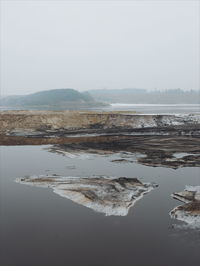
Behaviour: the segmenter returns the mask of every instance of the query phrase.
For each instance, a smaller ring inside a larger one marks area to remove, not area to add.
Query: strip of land
[[[130,112],[92,112],[70,111],[6,111],[0,113],[0,145],[42,145],[55,144],[50,149],[51,152],[65,153],[67,152],[76,153],[86,152],[95,153],[105,153],[128,152],[132,154],[139,153],[144,156],[138,158],[138,163],[148,166],[160,167],[159,166],[172,168],[200,166],[200,115],[153,115],[137,114]],[[132,155],[128,160],[123,158],[113,161],[115,163],[132,162]]]
[[[160,115],[154,114],[150,115],[144,114],[137,114],[129,112],[92,112],[70,111],[5,111],[0,113],[0,136],[13,136],[36,137],[65,137],[77,135],[83,136],[92,134],[96,136],[101,135],[168,135],[172,136],[187,135],[200,135],[200,114],[172,114]]]

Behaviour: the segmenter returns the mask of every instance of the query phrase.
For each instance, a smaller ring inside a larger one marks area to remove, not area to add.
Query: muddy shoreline
[[[137,114],[129,112],[92,112],[70,111],[7,111],[0,113],[0,145],[54,145],[49,151],[61,153],[64,152],[114,153],[119,152],[139,153],[144,156],[138,159],[138,163],[148,166],[159,167],[168,167],[176,169],[180,167],[195,167],[200,166],[200,115],[194,115],[190,114],[184,115],[155,115]],[[130,158],[121,158],[121,160],[116,160],[115,163],[132,162],[131,155]],[[175,154],[183,154],[178,157]]]
[[[182,167],[196,167],[200,166],[200,137],[180,137],[152,136],[124,136],[122,137],[102,137],[98,139],[94,138],[88,138],[83,141],[75,142],[69,143],[56,144],[50,147],[48,151],[62,154],[69,153],[74,153],[79,154],[83,153],[98,154],[121,153],[121,157],[117,160],[113,161],[115,163],[131,163],[134,159],[136,153],[142,155],[137,158],[137,162],[144,165],[148,166],[159,167],[167,167],[175,169]]]
[[[167,114],[163,115],[153,114],[136,114],[133,112],[92,112],[70,111],[6,111],[0,113],[0,134],[5,136],[44,137],[66,137],[74,135],[86,135],[90,134],[97,135],[168,135],[172,136],[187,135],[200,135],[200,114]]]
[[[132,155],[138,153],[144,156],[138,158],[138,163],[148,166],[158,167],[161,166],[176,169],[180,167],[200,167],[200,136],[108,136],[62,137],[53,138],[11,136],[6,136],[0,135],[0,145],[4,146],[27,145],[51,145],[48,151],[56,153],[63,154],[66,152],[71,153],[87,153],[96,154],[121,153],[126,155],[125,158],[121,158],[113,162],[118,163],[132,163]]]

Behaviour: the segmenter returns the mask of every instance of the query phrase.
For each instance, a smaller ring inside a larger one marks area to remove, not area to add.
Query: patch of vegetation
[[[56,89],[54,90],[43,91],[32,94],[20,96],[11,96],[1,99],[0,105],[3,106],[19,108],[26,109],[42,109],[47,110],[47,109],[51,110],[73,109],[77,109],[87,107],[92,107],[104,105],[94,100],[94,98],[87,92],[82,93],[77,91],[73,89]]]

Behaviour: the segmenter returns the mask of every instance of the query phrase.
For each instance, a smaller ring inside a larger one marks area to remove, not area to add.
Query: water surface
[[[170,218],[169,213],[174,207],[180,204],[169,195],[175,191],[182,191],[186,185],[200,185],[199,168],[188,167],[176,169],[157,167],[150,167],[135,163],[116,163],[110,162],[117,158],[116,154],[107,156],[99,155],[90,155],[83,157],[68,157],[47,151],[49,146],[1,146],[0,171],[0,197],[1,202],[0,209],[0,253],[0,266],[45,266],[102,265],[106,266],[117,265],[156,266],[154,265],[170,266],[198,266],[200,259],[200,231],[182,227],[183,223]],[[128,215],[123,217],[117,216],[106,216],[54,194],[51,189],[27,186],[14,182],[16,178],[28,175],[49,174],[68,176],[78,176],[83,177],[97,175],[136,177],[143,182],[155,182],[160,186],[147,194],[130,209]]]
[[[113,103],[115,104],[110,104],[112,105],[106,108],[105,106],[104,110],[111,111],[134,111],[142,113],[155,114],[175,114],[198,113],[200,112],[200,104],[129,104],[117,103]]]

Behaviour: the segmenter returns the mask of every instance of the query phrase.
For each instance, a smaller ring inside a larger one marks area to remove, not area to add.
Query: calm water
[[[118,164],[110,161],[117,155],[107,156],[94,155],[85,159],[65,157],[61,155],[48,152],[43,146],[1,146],[0,195],[1,199],[0,212],[0,266],[7,266],[72,266],[76,265],[99,266],[134,266],[169,266],[199,266],[200,258],[200,231],[175,227],[172,225],[183,225],[183,223],[170,219],[169,212],[180,203],[170,197],[171,192],[183,190],[186,184],[191,185],[200,185],[200,173],[198,168],[183,168],[175,170],[161,167],[156,168],[143,166],[135,163]],[[67,176],[81,176],[102,175],[136,177],[143,182],[155,182],[160,186],[149,193],[134,206],[126,217],[106,216],[61,197],[47,188],[32,187],[20,184],[14,182],[15,178],[27,175],[38,175],[41,174],[57,174]]]
[[[185,113],[200,113],[200,104],[132,104],[114,103],[116,104],[112,104],[108,107],[92,108],[93,109],[91,110],[104,111],[134,111],[142,113],[152,113],[161,114],[172,113],[170,114],[176,113],[180,114]],[[8,108],[0,107],[0,112],[3,111],[7,110],[11,110],[14,108]],[[16,110],[18,109],[17,107]]]
[[[200,104],[127,104],[115,103],[117,104],[112,104],[112,105],[106,108],[103,109],[106,111],[134,111],[144,113],[148,113],[164,114],[168,113],[172,114],[176,113],[180,114],[192,113],[200,113]]]

